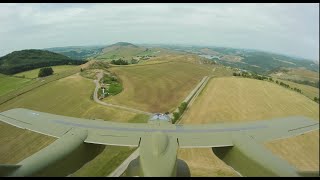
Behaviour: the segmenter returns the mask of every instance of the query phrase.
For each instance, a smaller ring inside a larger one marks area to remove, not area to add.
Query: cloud
[[[166,4],[162,3],[152,4],[100,4],[0,4],[0,28],[0,55],[19,49],[74,45],[110,44],[120,41],[127,41],[135,43],[181,43],[185,44],[227,46],[242,48],[255,48],[319,60],[319,4],[313,4],[228,4]]]

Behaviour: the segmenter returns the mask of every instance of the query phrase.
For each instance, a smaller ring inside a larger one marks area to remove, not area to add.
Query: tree
[[[52,75],[54,71],[53,70],[51,67],[46,67],[42,68],[39,70],[38,77],[43,77],[47,76]]]
[[[182,105],[179,106],[179,110],[180,114],[183,114],[184,110],[187,108],[187,104],[188,103],[184,102],[180,104]]]
[[[124,60],[122,60],[121,58],[117,60],[112,60],[111,63],[117,65],[128,65],[128,62]]]
[[[175,123],[179,118],[180,117],[180,113],[178,112],[174,112],[173,115],[174,119],[173,117],[173,123]]]
[[[234,71],[233,76],[237,76],[237,72],[236,74]]]
[[[137,64],[139,62],[137,60],[132,58],[131,63],[132,64]]]

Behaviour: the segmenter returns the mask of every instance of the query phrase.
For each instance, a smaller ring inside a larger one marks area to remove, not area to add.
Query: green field
[[[173,111],[190,92],[201,80],[205,76],[212,72],[212,67],[183,62],[170,62],[166,63],[140,66],[113,67],[109,70],[113,72],[121,79],[123,86],[123,90],[120,94],[106,98],[103,100],[109,103],[123,105],[150,112],[160,112]]]
[[[19,78],[5,75],[1,74],[0,75],[0,96],[2,96],[10,92],[18,89],[30,83],[32,81],[29,79]]]
[[[252,79],[233,77],[225,77],[221,78],[212,78],[189,109],[187,109],[181,121],[182,124],[199,124],[229,122],[243,122],[266,119],[278,118],[290,116],[300,115],[309,117],[313,119],[319,120],[319,104],[296,92],[282,87],[274,83]],[[301,170],[319,170],[319,131],[315,131],[304,135],[276,141],[265,143],[266,147]],[[237,176],[237,174],[229,167],[224,164],[221,160],[217,158],[209,148],[197,149],[183,149],[179,151],[178,157],[186,161],[191,169],[192,176]]]
[[[24,94],[5,103],[0,106],[0,111],[4,111],[13,108],[21,107],[46,112],[69,116],[86,118],[91,119],[99,119],[116,121],[121,122],[146,122],[149,116],[134,113],[104,106],[97,104],[90,99],[90,97],[94,89],[94,84],[92,80],[81,77],[78,73],[71,76],[49,83]],[[16,163],[36,152],[49,144],[56,139],[26,130],[19,129],[3,123],[0,123],[0,163]],[[94,159],[90,164],[85,167],[85,170],[79,169],[79,173],[86,173],[92,176],[99,176],[102,172],[87,170],[91,166],[97,166],[97,164],[106,168],[105,170],[110,172],[122,162],[109,157],[121,158],[124,159],[129,155],[130,148],[114,147],[112,151],[108,150],[104,151],[105,152],[97,157],[102,158],[103,162]],[[116,155],[110,154],[116,151],[123,152],[129,152],[127,153],[120,153]]]
[[[115,169],[129,156],[133,153],[136,148],[125,147],[107,146],[104,151],[100,154],[93,160],[89,162],[80,169],[73,174],[72,176],[77,176],[86,177],[90,176],[90,177],[94,176],[95,177],[107,176]]]
[[[40,68],[36,68],[38,69],[35,69],[28,71],[23,72],[15,74],[13,75],[19,77],[31,78],[29,79],[37,78],[38,76],[38,75]],[[58,74],[62,72],[67,71],[76,67],[75,65],[61,65],[59,66],[51,66],[54,72],[54,74]]]

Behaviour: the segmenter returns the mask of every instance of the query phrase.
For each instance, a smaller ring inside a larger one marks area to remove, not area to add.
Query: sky
[[[289,3],[281,4],[270,3],[264,4],[228,3],[224,4],[216,3],[182,4],[164,3],[144,4],[140,3],[130,4],[105,4],[101,3],[95,4],[72,4],[60,3],[48,4],[44,3],[8,4],[0,3],[0,57],[15,50],[30,49],[38,49],[54,47],[96,45],[107,45],[119,42],[127,42],[139,44],[145,43],[150,44],[178,44],[212,46],[255,49],[279,53],[319,61],[319,4],[310,3],[302,4],[293,4]]]

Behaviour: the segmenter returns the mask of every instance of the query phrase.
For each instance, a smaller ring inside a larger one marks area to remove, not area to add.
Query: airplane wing
[[[298,135],[310,131],[319,130],[319,122],[305,117],[292,117],[241,123],[230,123],[191,125],[183,125],[156,123],[119,123],[101,120],[93,120],[63,116],[19,108],[6,111],[0,113],[0,120],[17,127],[33,131],[58,138],[62,136],[73,128],[87,130],[88,136],[84,142],[88,143],[123,146],[139,146],[140,140],[146,137],[150,137],[151,133],[158,131],[164,132],[170,137],[176,138],[180,148],[197,147],[221,147],[233,145],[233,137],[240,133],[245,133],[256,140],[261,142]]]

